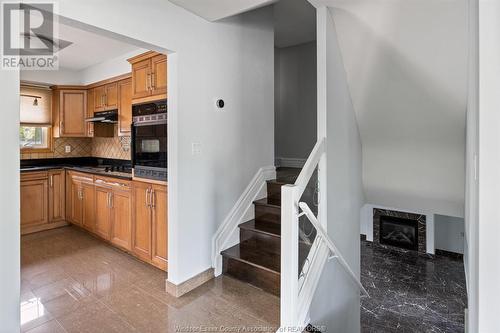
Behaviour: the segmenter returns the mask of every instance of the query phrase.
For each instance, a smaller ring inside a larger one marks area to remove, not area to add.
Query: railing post
[[[281,310],[281,314],[280,327],[296,327],[298,323],[298,257],[298,237],[299,233],[298,212],[298,197],[296,185],[284,185],[281,189],[281,269],[281,284],[280,288]]]

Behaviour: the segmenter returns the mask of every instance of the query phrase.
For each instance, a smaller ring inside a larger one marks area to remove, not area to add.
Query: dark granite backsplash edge
[[[20,160],[20,167],[36,167],[64,165],[79,166],[96,166],[100,165],[123,166],[131,166],[131,161],[129,160],[114,159],[94,157],[71,157],[69,158],[60,158],[38,159],[30,159]]]

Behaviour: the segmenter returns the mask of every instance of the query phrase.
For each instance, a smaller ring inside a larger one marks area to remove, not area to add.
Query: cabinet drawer
[[[90,174],[72,171],[69,171],[68,174],[71,178],[72,180],[90,183],[93,183],[94,181],[94,176]]]
[[[108,187],[115,189],[124,190],[129,190],[130,188],[130,181],[115,178],[99,176],[96,176],[94,181],[96,185]]]
[[[48,179],[48,171],[37,171],[35,172],[21,172],[20,180],[22,181],[35,180]]]

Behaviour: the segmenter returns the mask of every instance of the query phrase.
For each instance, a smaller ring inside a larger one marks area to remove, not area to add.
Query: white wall
[[[0,262],[2,266],[0,277],[0,332],[11,333],[18,332],[20,320],[19,311],[20,289],[20,253],[19,176],[19,134],[18,130],[19,118],[19,77],[19,71],[12,71],[0,70],[0,88],[2,92],[0,100],[0,107],[3,111],[0,126],[0,139],[3,155],[0,176],[0,209],[2,213],[2,218],[0,224]]]
[[[323,7],[317,9],[318,37],[318,117],[326,116],[327,160],[326,164],[327,182],[327,226],[329,234],[356,274],[360,272],[360,250],[359,227],[360,211],[365,199],[362,186],[362,163],[361,142],[349,90],[343,61],[341,56],[334,22],[329,9]],[[338,263],[334,260],[327,263],[314,297],[310,312],[312,325],[326,325],[329,332],[360,332],[360,317],[359,290]],[[323,130],[318,120],[318,132],[320,136]]]
[[[317,122],[316,116],[317,106],[316,43],[312,42],[291,47],[275,49],[275,154],[277,159],[301,159],[306,160],[315,144],[317,136],[316,126]]]
[[[436,214],[434,217],[435,233],[435,248],[437,249],[463,254],[464,252],[464,219],[456,217],[439,215]]]
[[[467,320],[468,332],[478,332],[478,326],[478,230],[479,219],[478,214],[478,171],[479,133],[478,124],[479,77],[478,28],[478,0],[468,0],[468,90],[467,113],[466,144],[466,180],[465,215],[465,233],[464,266],[466,275],[468,299],[468,305]]]
[[[478,280],[477,298],[478,302],[478,321],[477,332],[486,333],[500,332],[500,324],[498,306],[498,301],[500,294],[500,257],[500,243],[497,238],[500,233],[500,212],[499,208],[500,188],[500,151],[499,147],[500,137],[500,27],[500,5],[499,1],[479,0],[479,131],[479,199],[478,203],[479,215],[477,231],[477,251],[476,255]]]
[[[410,209],[432,211],[441,214],[462,217],[464,208],[464,177],[465,125],[467,82],[466,62],[467,58],[466,9],[465,0],[437,1],[433,0],[412,0],[398,1],[376,0],[328,0],[329,5],[336,8],[334,12],[341,47],[363,144],[363,176],[366,195],[369,202],[385,206],[406,207]]]

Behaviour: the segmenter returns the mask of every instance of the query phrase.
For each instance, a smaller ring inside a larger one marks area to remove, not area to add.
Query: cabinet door
[[[110,199],[111,191],[107,188],[99,186],[95,186],[95,233],[106,240],[110,240],[111,217],[110,208]]]
[[[87,92],[87,118],[89,118],[93,117],[94,113],[95,105],[94,106],[95,100],[94,93],[95,93],[94,89],[89,89]],[[89,137],[93,137],[94,135],[94,124],[90,122],[87,122],[86,127],[87,125],[87,136]]]
[[[100,86],[95,88],[94,89],[94,110],[97,112],[106,110],[105,109],[105,95],[106,91],[105,86]]]
[[[153,185],[151,204],[152,208],[152,263],[159,268],[165,270],[167,269],[168,251],[168,206],[167,197],[168,195],[166,186]]]
[[[82,225],[83,210],[81,186],[81,182],[73,179],[71,179],[70,186],[71,186],[70,195],[71,204],[70,205],[71,209],[70,214],[70,222],[78,225]]]
[[[86,90],[61,90],[60,93],[60,110],[59,110],[61,122],[61,136],[70,137],[83,137],[87,135],[87,129],[85,120],[87,112],[87,94]]]
[[[151,63],[151,59],[145,59],[147,60],[140,61],[132,65],[132,98],[135,99],[150,96],[151,94],[150,85]]]
[[[49,215],[49,223],[65,221],[65,170],[55,170],[49,172],[49,195],[48,199],[49,207],[48,211]]]
[[[82,218],[82,226],[89,231],[93,232],[95,228],[95,217],[94,219],[95,211],[95,202],[94,185],[92,184],[83,182],[82,185],[82,191],[81,189],[83,199]]]
[[[115,190],[112,194],[111,201],[112,217],[111,238],[111,242],[115,245],[129,251],[131,250],[131,230],[132,226],[131,221],[132,216],[131,209],[131,195],[130,191],[122,190]]]
[[[151,261],[151,218],[150,197],[151,187],[149,184],[140,182],[134,182],[133,188],[134,198],[133,220],[132,241],[133,252],[141,259],[147,261]]]
[[[151,60],[152,76],[151,81],[152,79],[152,95],[158,95],[167,93],[167,55],[156,55]]]
[[[129,79],[118,82],[118,94],[119,98],[118,107],[118,135],[121,136],[130,135],[131,130],[132,116],[132,79]]]
[[[20,188],[20,209],[21,229],[28,227],[46,224],[48,223],[48,178],[35,180],[21,181]]]
[[[117,82],[112,83],[108,84],[105,87],[105,109],[108,110],[116,110],[118,107],[118,89]]]

